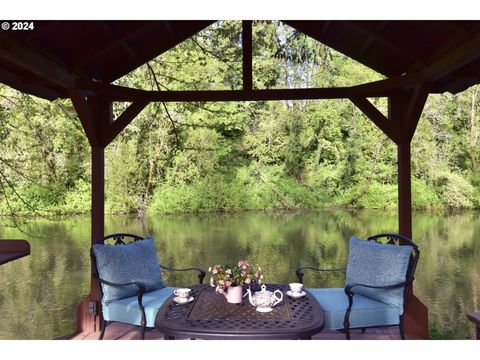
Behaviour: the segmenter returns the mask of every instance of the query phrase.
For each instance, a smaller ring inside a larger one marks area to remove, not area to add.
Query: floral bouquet
[[[253,282],[262,283],[263,277],[260,267],[254,267],[246,261],[240,259],[236,265],[228,264],[224,265],[216,264],[218,265],[213,265],[208,269],[212,275],[210,279],[210,285],[216,288],[216,293],[223,293],[228,287],[247,285]]]

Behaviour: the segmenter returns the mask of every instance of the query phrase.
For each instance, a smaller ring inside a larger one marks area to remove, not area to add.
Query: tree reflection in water
[[[353,235],[364,238],[375,233],[396,231],[397,227],[396,212],[370,211],[316,210],[292,212],[252,212],[172,216],[154,215],[142,221],[132,216],[111,216],[106,219],[106,232],[129,232],[143,235],[152,234],[155,238],[160,261],[172,267],[183,267],[191,265],[208,267],[210,264],[232,262],[244,257],[263,268],[267,282],[290,282],[295,280],[295,267],[307,264],[327,268],[345,265],[348,254],[348,240]],[[31,220],[25,223],[26,231],[44,238],[27,238],[31,244],[31,256],[0,267],[0,311],[2,315],[0,339],[50,339],[75,331],[76,305],[89,289],[89,272],[90,222],[88,217],[76,217],[59,221]],[[415,293],[429,308],[429,318],[432,335],[442,338],[472,338],[475,331],[464,315],[480,307],[479,293],[480,245],[475,235],[480,233],[480,220],[476,212],[451,214],[418,212],[414,214],[414,241],[420,246],[421,256],[416,275]],[[306,275],[306,287],[341,287],[344,282],[344,274],[311,274]],[[196,280],[186,273],[165,274],[168,284],[187,285]],[[26,238],[13,228],[1,227],[0,238]]]

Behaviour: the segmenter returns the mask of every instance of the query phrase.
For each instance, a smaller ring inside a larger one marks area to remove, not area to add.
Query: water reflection
[[[106,221],[106,233],[125,232],[154,235],[160,260],[167,265],[175,267],[206,266],[215,263],[233,262],[241,258],[247,259],[263,267],[267,282],[289,282],[295,280],[294,269],[302,263],[330,269],[345,265],[348,254],[348,239],[353,235],[364,237],[376,233],[396,230],[397,218],[394,212],[333,210],[329,211],[282,212],[267,213],[249,212],[234,214],[212,214],[192,216],[152,216],[143,222],[134,217],[122,216],[109,217]],[[89,272],[90,222],[86,216],[54,222],[42,220],[28,221],[23,230],[46,238],[27,238],[31,244],[31,256],[0,267],[0,310],[2,314],[0,339],[47,339],[71,333],[75,330],[76,306],[89,289]],[[415,293],[429,308],[430,326],[441,336],[457,338],[473,338],[473,326],[465,319],[465,314],[480,307],[478,295],[480,263],[480,246],[475,236],[480,231],[480,221],[476,212],[449,215],[425,213],[416,213],[414,217],[414,240],[420,247],[421,257],[416,276]],[[306,286],[324,287],[343,286],[344,274],[312,274],[306,276]],[[165,274],[168,283],[186,286],[196,280],[195,274]],[[26,238],[15,229],[1,227],[0,238]]]

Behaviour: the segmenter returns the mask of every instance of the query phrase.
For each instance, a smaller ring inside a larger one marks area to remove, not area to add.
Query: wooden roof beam
[[[74,87],[76,78],[63,67],[37,52],[23,45],[18,41],[0,32],[0,58],[1,58],[38,76],[48,81],[45,82],[59,86],[65,89]]]
[[[228,90],[163,91],[152,91],[129,88],[121,86],[92,81],[78,80],[75,88],[93,94],[101,94],[109,98],[110,101],[128,101],[147,100],[153,102],[181,102],[196,101],[200,102],[221,101],[256,101],[281,100],[335,99],[357,97],[382,97],[389,96],[394,90],[412,88],[422,81],[422,74],[417,73],[415,74],[407,75],[349,87],[333,88],[282,89]]]

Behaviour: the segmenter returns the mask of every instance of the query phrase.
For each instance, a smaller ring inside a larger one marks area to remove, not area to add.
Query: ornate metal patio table
[[[324,323],[323,312],[319,304],[309,292],[303,298],[293,299],[284,294],[288,289],[288,285],[274,284],[268,284],[266,289],[273,291],[277,289],[281,290],[284,295],[283,301],[272,309],[273,311],[266,313],[257,312],[249,302],[248,297],[244,297],[242,304],[229,304],[221,294],[216,294],[213,287],[206,285],[196,285],[191,287],[195,300],[186,304],[178,304],[173,301],[174,295],[167,299],[159,310],[156,318],[155,325],[158,330],[163,333],[166,339],[173,339],[177,337],[208,339],[308,339],[323,329]],[[259,286],[252,286],[252,291],[259,291]]]

